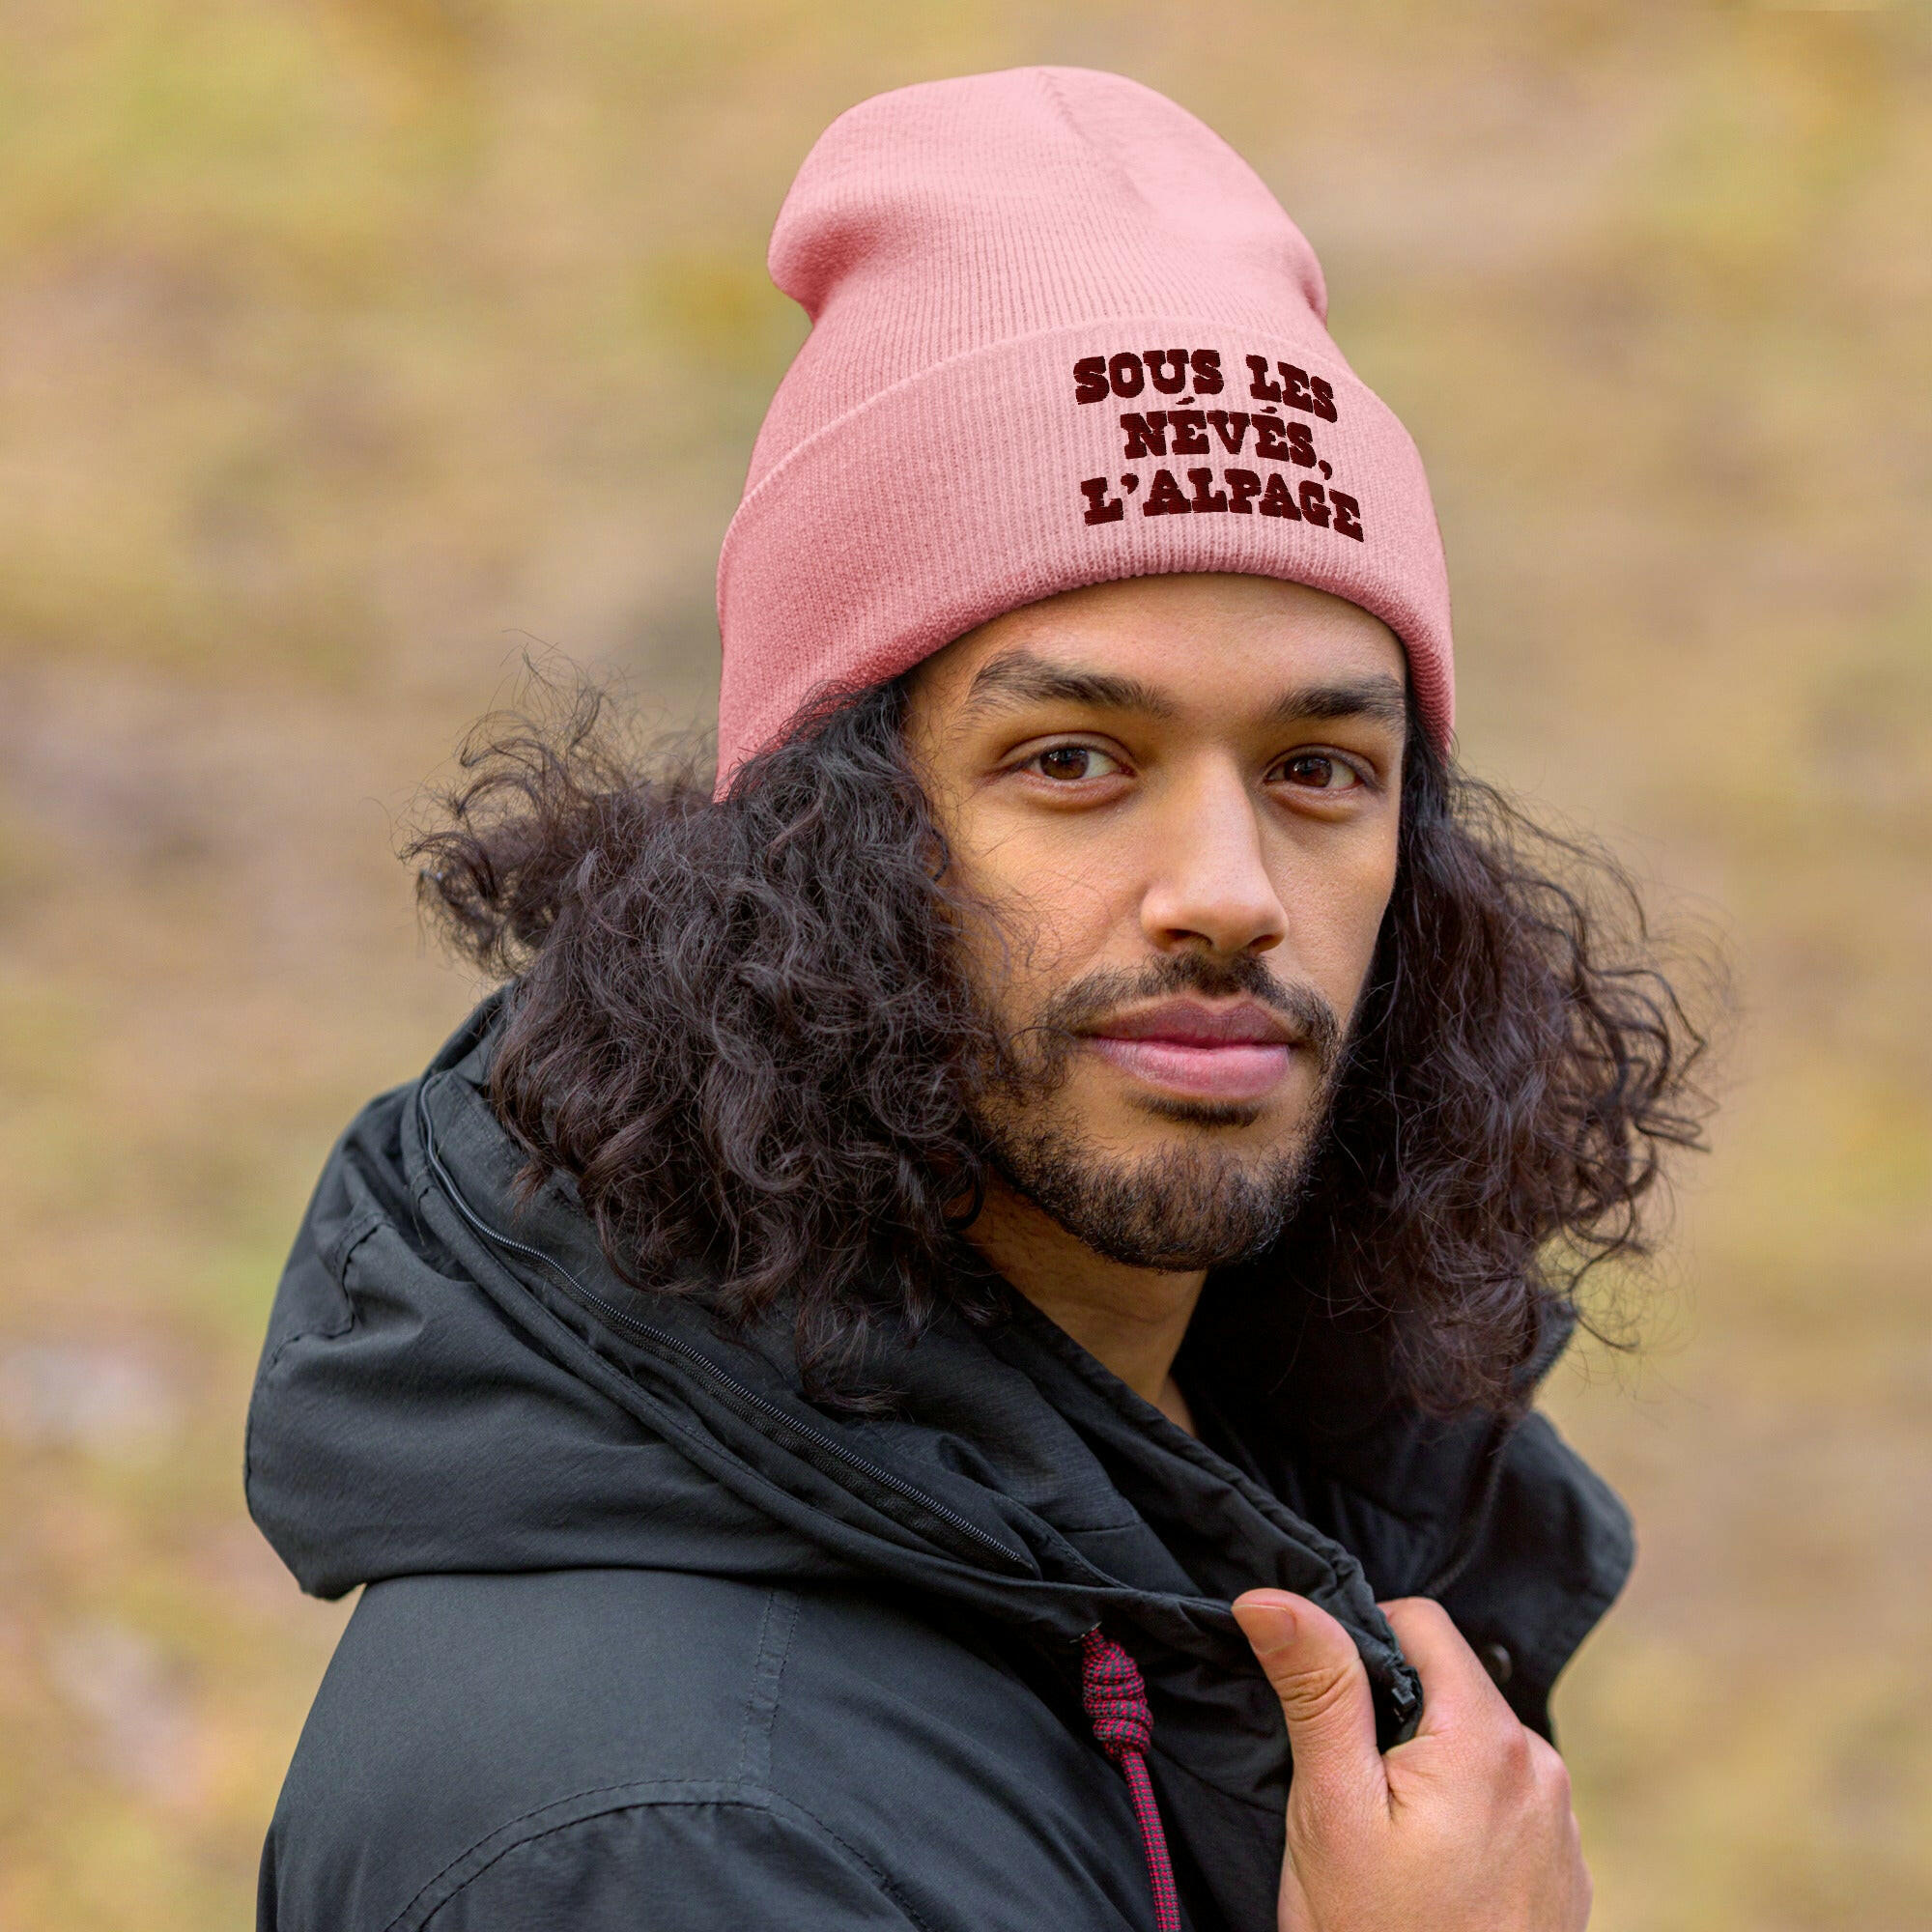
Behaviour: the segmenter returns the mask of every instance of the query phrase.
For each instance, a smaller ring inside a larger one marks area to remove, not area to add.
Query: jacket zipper
[[[439,1156],[423,1089],[419,1083],[415,1104],[418,1128],[428,1165],[444,1194],[465,1221],[490,1247],[523,1256],[549,1271],[569,1293],[616,1324],[694,1367],[738,1402],[770,1418],[873,1483],[914,1504],[980,1546],[995,1552],[1008,1570],[1014,1566],[1013,1551],[949,1506],[854,1452],[831,1435],[815,1429],[728,1374],[697,1350],[667,1330],[634,1317],[583,1285],[545,1251],[508,1236],[489,1225],[468,1203]]]

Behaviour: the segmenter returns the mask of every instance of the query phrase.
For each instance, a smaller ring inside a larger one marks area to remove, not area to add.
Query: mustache
[[[1345,1028],[1331,1004],[1312,986],[1280,980],[1255,954],[1221,955],[1186,952],[1152,961],[1140,971],[1105,970],[1091,974],[1051,995],[1027,1032],[1041,1037],[1050,1050],[1066,1051],[1074,1037],[1124,1008],[1187,992],[1210,998],[1248,997],[1283,1017],[1324,1076],[1332,1072],[1342,1051]]]

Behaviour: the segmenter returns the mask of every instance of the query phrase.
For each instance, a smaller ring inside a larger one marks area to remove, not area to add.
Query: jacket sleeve
[[[460,1864],[394,1924],[398,1932],[741,1932],[762,1927],[806,1932],[908,1932],[922,1923],[895,1895],[890,1882],[804,1810],[764,1792],[747,1792],[727,1798],[652,1798],[644,1802],[613,1792],[609,1807],[554,1825],[533,1820],[528,1833],[496,1840]]]

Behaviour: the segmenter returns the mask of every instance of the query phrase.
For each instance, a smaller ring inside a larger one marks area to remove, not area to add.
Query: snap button
[[[1492,1641],[1479,1646],[1477,1655],[1493,1682],[1499,1687],[1507,1686],[1513,1674],[1514,1662],[1511,1651],[1500,1642]]]

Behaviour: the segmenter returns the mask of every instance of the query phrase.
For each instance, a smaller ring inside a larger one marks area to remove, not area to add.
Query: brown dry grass
[[[701,716],[714,677],[707,578],[762,402],[799,330],[761,274],[763,236],[793,165],[832,113],[881,85],[1042,58],[1122,68],[1176,94],[1250,155],[1324,254],[1343,346],[1412,424],[1431,461],[1458,582],[1468,760],[1611,837],[1679,911],[1729,932],[1745,1006],[1718,1151],[1689,1188],[1672,1279],[1643,1365],[1565,1374],[1555,1406],[1637,1508],[1645,1552],[1629,1600],[1580,1660],[1560,1699],[1606,1932],[1901,1932],[1932,1922],[1932,1040],[1922,1015],[1932,925],[1932,35],[1922,7],[1542,3],[1123,6],[613,0],[13,0],[0,18],[0,1216],[7,1276],[0,1328],[0,1928],[242,1926],[264,1818],[342,1610],[302,1602],[244,1520],[239,1492],[241,1410],[279,1256],[328,1139],[363,1095],[412,1071],[472,991],[419,942],[391,821],[535,638],[627,676],[672,723]]]

